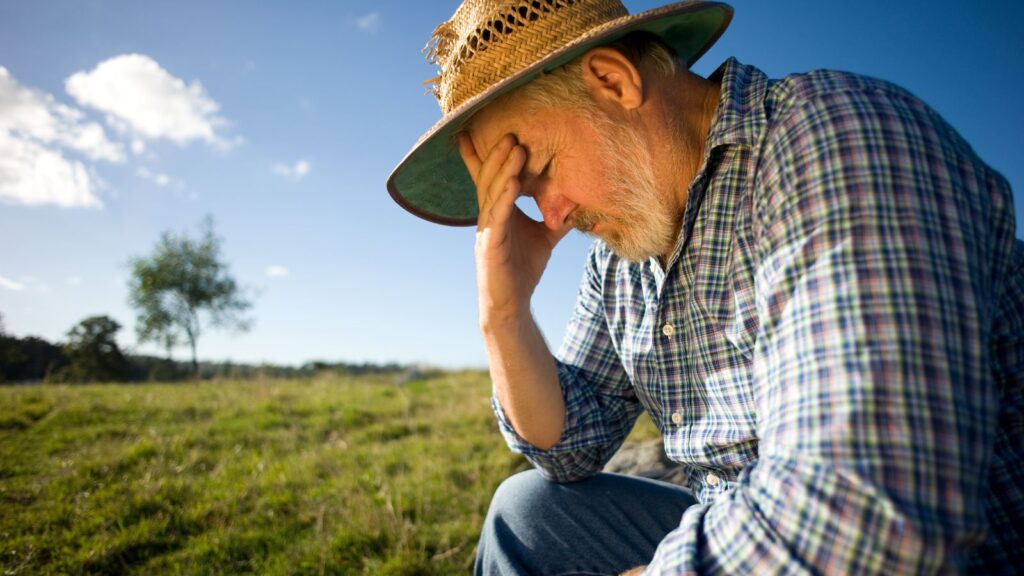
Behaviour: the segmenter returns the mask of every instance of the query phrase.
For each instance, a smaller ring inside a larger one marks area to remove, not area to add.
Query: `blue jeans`
[[[678,525],[686,508],[696,502],[691,493],[680,486],[643,478],[604,473],[579,482],[560,484],[547,481],[534,470],[514,475],[503,482],[493,497],[480,539],[475,566],[475,575],[535,574],[549,576],[588,575],[614,575],[650,561],[660,541]]]

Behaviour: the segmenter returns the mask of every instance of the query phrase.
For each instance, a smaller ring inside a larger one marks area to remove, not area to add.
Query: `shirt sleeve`
[[[610,336],[604,314],[603,295],[603,272],[611,256],[601,243],[595,242],[591,248],[572,317],[568,325],[564,341],[555,358],[559,381],[566,406],[566,423],[559,443],[547,450],[540,450],[518,435],[505,416],[496,394],[492,395],[492,402],[502,434],[513,451],[524,455],[546,479],[559,482],[575,481],[599,473],[628,435],[640,413],[641,407]]]
[[[984,540],[984,497],[997,417],[996,394],[990,363],[990,327],[1013,241],[1012,195],[1004,180],[986,167],[952,129],[931,110],[906,93],[893,88],[817,94],[782,112],[767,136],[752,205],[760,260],[755,279],[760,326],[752,365],[758,414],[759,458],[742,472],[735,488],[711,504],[692,507],[659,547],[647,574],[718,573],[753,574],[920,574],[964,570],[972,546]]]

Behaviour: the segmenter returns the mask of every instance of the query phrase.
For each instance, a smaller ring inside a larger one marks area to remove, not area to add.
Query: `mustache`
[[[577,208],[572,215],[572,225],[576,230],[589,234],[598,223],[614,223],[624,225],[629,223],[628,219],[594,210],[581,208]]]
[[[572,228],[586,234],[590,234],[599,222],[612,223],[620,225],[630,225],[630,219],[616,214],[609,214],[596,210],[591,210],[584,208],[577,208],[572,213]]]
[[[576,213],[572,216],[572,224],[575,229],[581,232],[588,233],[600,222],[604,219],[601,216],[595,212],[581,209],[577,209]]]

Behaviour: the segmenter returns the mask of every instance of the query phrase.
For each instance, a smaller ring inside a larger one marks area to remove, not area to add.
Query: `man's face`
[[[614,123],[601,110],[531,109],[521,104],[502,102],[501,108],[490,106],[475,117],[470,135],[478,154],[483,159],[504,135],[512,133],[527,152],[526,164],[520,176],[523,194],[532,197],[543,215],[545,226],[559,230],[567,219],[579,230],[601,238],[623,259],[638,261],[666,253],[673,247],[676,222],[676,211],[671,193],[658,188],[648,147],[637,128]]]

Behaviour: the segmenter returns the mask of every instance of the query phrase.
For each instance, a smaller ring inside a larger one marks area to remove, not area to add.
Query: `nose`
[[[545,226],[552,230],[558,230],[562,228],[568,217],[577,206],[577,204],[555,191],[550,187],[544,187],[534,193],[534,198],[535,202],[543,217]]]

